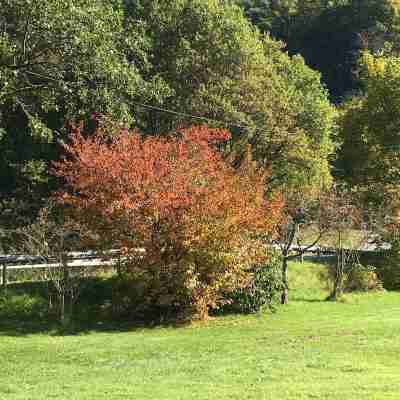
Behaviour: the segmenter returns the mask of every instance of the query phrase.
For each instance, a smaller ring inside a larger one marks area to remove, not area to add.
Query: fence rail
[[[50,269],[60,267],[60,263],[56,258],[52,257],[47,258],[24,255],[4,255],[0,257],[0,286],[5,287],[8,283],[8,273],[14,271]],[[67,254],[68,264],[68,268],[83,268],[87,267],[94,268],[109,267],[114,265],[120,260],[121,254],[120,250],[113,249],[102,253],[92,251],[82,252],[71,252]],[[309,248],[305,246],[292,246],[291,250],[295,252],[301,252],[307,249],[304,254],[310,254],[318,256],[335,254],[336,250],[332,247],[316,246]],[[362,249],[355,250],[364,253],[374,252],[379,250],[386,251],[390,249],[390,245],[385,244],[382,246],[370,245]],[[140,248],[136,250],[138,254],[145,252],[146,249]],[[278,245],[273,246],[278,248]]]
[[[5,288],[9,282],[9,273],[15,271],[35,271],[55,268],[59,268],[61,264],[56,258],[52,257],[47,258],[23,255],[11,255],[7,256],[0,256],[0,285]],[[120,251],[116,250],[112,250],[100,255],[94,252],[78,252],[68,253],[67,256],[68,268],[94,268],[109,267],[115,265],[120,259]]]

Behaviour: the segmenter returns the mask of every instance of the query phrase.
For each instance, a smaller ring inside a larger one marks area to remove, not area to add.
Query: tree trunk
[[[62,328],[66,328],[70,327],[71,323],[72,311],[72,306],[71,301],[68,301],[65,290],[60,295],[60,321]]]
[[[288,260],[290,252],[291,247],[294,241],[298,224],[294,220],[290,229],[287,242],[282,252],[282,281],[283,285],[281,297],[281,304],[288,304],[288,293],[289,289],[288,282]]]
[[[337,254],[337,258],[335,278],[334,287],[332,293],[329,298],[330,300],[337,301],[338,299],[341,295],[343,290],[342,285],[343,287],[344,264],[345,258],[344,250],[342,244],[340,234],[339,236],[339,248]]]
[[[1,288],[2,288],[4,292],[6,292],[7,286],[7,265],[4,263],[1,267]]]
[[[68,262],[67,257],[64,253],[61,258],[62,268],[63,280],[61,284],[60,301],[60,321],[63,328],[65,328],[69,325],[70,321],[70,311],[72,310],[67,310],[67,306],[66,302],[67,300],[66,295],[67,295],[70,282],[69,283],[70,276],[69,278]]]
[[[285,304],[284,305],[288,304],[288,293],[289,289],[288,284],[288,269],[287,256],[285,255],[283,256],[282,265],[282,281],[283,285],[281,297],[281,304]]]
[[[62,291],[60,294],[60,320],[62,327],[64,327],[66,326],[65,309],[65,293]]]

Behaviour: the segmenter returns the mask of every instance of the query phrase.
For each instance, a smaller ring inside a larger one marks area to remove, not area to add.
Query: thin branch
[[[46,84],[40,84],[36,85],[33,85],[24,87],[10,91],[5,93],[4,96],[8,96],[22,92],[31,90],[35,90],[39,88],[46,88],[50,87]]]
[[[19,70],[28,68],[36,66],[45,65],[53,65],[55,66],[56,64],[51,63],[47,61],[40,61],[36,62],[33,62],[17,64],[17,65],[4,64],[1,66],[14,70]]]
[[[285,247],[284,248],[284,257],[287,258],[287,255],[294,241],[296,230],[296,228],[297,224],[293,223],[293,226],[289,234],[288,239],[288,240]]]
[[[287,255],[287,259],[293,259],[303,255],[310,249],[316,245],[321,239],[323,235],[326,232],[320,232],[320,233],[317,239],[311,244],[305,248],[300,251],[296,254],[288,256]]]
[[[17,99],[16,102],[21,108],[24,113],[28,118],[29,119],[31,118],[31,114],[29,112],[26,108],[26,104],[25,106],[21,101]]]
[[[24,32],[23,49],[23,57],[24,61],[26,57],[26,49],[29,32],[29,30],[30,22],[33,10],[33,5],[30,9],[26,20]]]
[[[38,77],[48,80],[56,82],[58,82],[61,80],[49,76],[43,75],[35,72],[29,71],[24,72],[27,74],[29,74]]]

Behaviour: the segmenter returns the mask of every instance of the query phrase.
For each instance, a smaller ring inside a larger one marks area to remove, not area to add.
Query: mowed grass
[[[266,311],[259,316],[228,316],[216,318],[206,323],[179,328],[127,329],[123,331],[101,331],[101,325],[98,330],[69,336],[61,336],[50,333],[13,335],[8,331],[0,332],[0,400],[77,399],[81,400],[148,399],[251,399],[298,400],[304,399],[379,400],[400,399],[400,293],[382,293],[350,295],[344,303],[323,302],[327,294],[317,277],[317,271],[323,267],[309,263],[300,264],[294,263],[289,267],[292,285],[291,304],[272,314]]]

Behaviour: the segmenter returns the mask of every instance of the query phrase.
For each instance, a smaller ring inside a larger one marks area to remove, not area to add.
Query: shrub
[[[365,266],[361,264],[354,264],[349,270],[346,274],[345,277],[344,287],[345,291],[366,291],[382,289],[382,284],[377,275],[375,271],[375,267],[367,265]]]
[[[280,297],[283,286],[281,266],[281,258],[277,255],[273,255],[269,261],[265,264],[255,267],[253,271],[249,271],[248,283],[242,287],[235,290],[227,296],[227,304],[223,309],[229,311],[236,311],[244,313],[255,313],[260,311],[263,306],[268,306],[270,310],[275,311],[275,305],[280,303]]]
[[[383,289],[382,282],[377,275],[375,267],[370,265],[364,265],[360,263],[353,264],[347,265],[346,264],[343,276],[343,292],[364,291],[379,290]],[[319,274],[321,281],[325,281],[329,290],[333,287],[336,276],[335,265],[330,265],[327,269],[321,270]]]
[[[379,268],[377,272],[380,278],[383,282],[384,287],[389,290],[400,290],[400,238],[396,236],[391,239],[391,247],[389,251],[385,252],[381,260]]]
[[[48,313],[48,305],[46,301],[43,297],[37,295],[29,294],[14,293],[13,291],[8,290],[7,292],[0,295],[0,320],[4,320],[4,321],[12,319],[21,320],[28,320],[40,319]]]
[[[246,271],[253,265],[264,262],[266,254],[258,237],[262,234],[272,234],[279,219],[282,202],[278,196],[273,196],[267,201],[264,197],[266,172],[258,169],[248,156],[239,167],[233,168],[216,149],[231,137],[227,131],[202,127],[195,127],[178,132],[176,136],[143,138],[137,133],[122,132],[111,139],[101,132],[84,139],[78,127],[72,132],[72,144],[65,147],[69,157],[56,165],[56,174],[67,182],[67,189],[58,195],[61,202],[71,206],[74,217],[97,238],[93,246],[121,248],[125,254],[122,269],[132,292],[131,304],[142,301],[141,308],[172,309],[179,318],[206,318],[209,309],[218,307],[223,293],[232,291],[246,279]],[[139,256],[137,248],[144,250]]]

